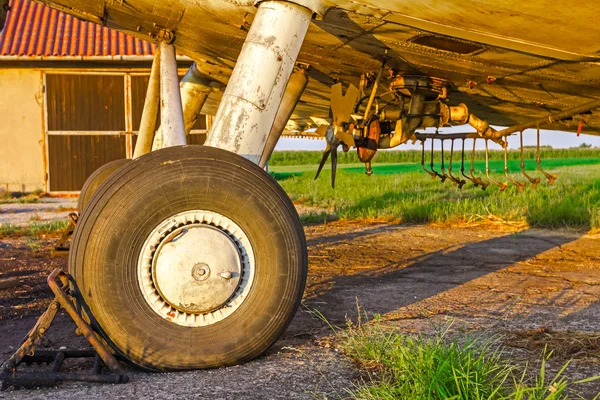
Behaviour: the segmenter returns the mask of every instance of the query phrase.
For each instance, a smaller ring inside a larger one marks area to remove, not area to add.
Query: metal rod
[[[56,355],[52,365],[51,368],[51,372],[56,372],[60,371],[65,359],[65,353],[61,351],[59,351]]]
[[[367,121],[368,117],[378,90],[380,81],[384,71],[386,62],[384,60],[381,67],[378,72],[371,94],[369,101],[366,108],[364,116],[363,121]]]
[[[463,187],[466,183],[466,181],[455,177],[452,175],[453,163],[454,143],[455,138],[454,140],[453,138],[451,141],[451,146],[450,161],[449,165],[448,174],[449,178],[457,185],[459,189],[462,189]]]
[[[481,178],[475,176],[474,173],[475,156],[476,148],[476,139],[473,139],[473,146],[471,159],[470,174],[474,181],[475,182],[479,184],[484,191],[486,190],[490,183],[485,181]]]
[[[101,374],[103,365],[102,360],[99,354],[97,352],[94,357],[94,360],[92,370],[92,374],[97,375]]]
[[[541,182],[541,178],[534,178],[528,175],[525,171],[524,147],[523,142],[523,131],[521,131],[520,134],[520,160],[521,158],[520,166],[522,174],[531,182],[533,188],[536,189],[538,184]]]
[[[434,181],[436,177],[436,176],[434,173],[426,169],[425,164],[425,141],[423,140],[421,141],[422,145],[422,157],[421,164],[423,171],[424,171],[429,175],[431,176]]]
[[[518,192],[522,192],[525,187],[526,187],[526,183],[525,182],[517,181],[511,178],[509,174],[508,161],[508,136],[506,140],[506,144],[504,147],[504,174],[507,179],[517,187]]]
[[[547,178],[549,185],[553,185],[555,181],[557,178],[557,174],[550,174],[544,171],[541,166],[541,148],[540,141],[541,143],[540,130],[538,126],[537,131],[537,155],[536,160],[537,166],[539,171],[543,173],[546,178]]]
[[[448,176],[445,171],[445,164],[444,145],[444,141],[442,138],[441,143],[441,174],[443,177],[442,182],[443,184],[448,177]]]
[[[596,108],[600,107],[600,99],[562,111],[550,114],[548,116],[531,121],[506,128],[495,133],[500,136],[505,136],[528,129],[535,128],[546,125],[580,114],[587,112]]]
[[[431,170],[435,175],[435,176],[440,178],[442,183],[444,183],[447,178],[448,177],[437,172],[434,168],[434,142],[432,139],[431,152],[431,161],[430,166]]]
[[[154,139],[160,104],[160,46],[156,51],[153,63],[147,91],[138,135],[133,157],[134,159],[148,153],[152,150],[152,146]]]
[[[490,176],[489,167],[489,152],[488,141],[487,139],[485,140],[486,152],[485,150],[486,155],[485,160],[486,158],[486,175],[489,180],[497,186],[499,187],[501,192],[504,192],[508,186],[508,183],[505,182],[501,183],[497,181],[496,181]]]
[[[462,139],[462,145],[461,164],[461,173],[464,178],[470,181],[474,184],[475,188],[479,186],[479,183],[467,175],[466,176],[465,169],[465,139]]]

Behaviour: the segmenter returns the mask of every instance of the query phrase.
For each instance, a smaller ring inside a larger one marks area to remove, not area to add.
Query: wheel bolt
[[[228,280],[232,279],[233,276],[231,272],[224,272],[220,274],[220,278],[221,277],[224,279]]]

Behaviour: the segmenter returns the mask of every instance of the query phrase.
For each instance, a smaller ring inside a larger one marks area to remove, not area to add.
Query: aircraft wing
[[[310,65],[311,82],[292,118],[299,127],[314,127],[311,117],[327,118],[329,111],[329,87],[336,82],[358,84],[361,74],[377,71],[385,54],[389,60],[388,66],[405,74],[411,73],[439,78],[449,82],[453,103],[465,102],[477,115],[495,125],[513,125],[591,101],[600,96],[600,26],[597,22],[598,9],[574,0],[532,0],[525,2],[518,0],[450,0],[443,2],[432,0],[332,0],[333,9],[312,24],[298,61]],[[174,32],[178,52],[204,62],[213,79],[227,81],[255,13],[254,0],[138,0],[116,1],[92,0],[35,0],[83,19],[99,23],[154,42],[167,32]],[[600,134],[600,117],[583,115],[583,120],[560,124],[559,129],[574,131],[582,123],[584,133]],[[218,96],[207,104],[205,112],[214,113],[219,101]]]

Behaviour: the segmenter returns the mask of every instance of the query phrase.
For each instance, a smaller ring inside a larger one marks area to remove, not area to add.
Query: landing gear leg
[[[219,367],[247,361],[261,354],[280,337],[298,309],[305,285],[307,272],[306,242],[298,214],[285,192],[258,164],[273,126],[313,12],[287,1],[263,1],[260,6],[214,121],[206,146],[185,146],[185,125],[176,77],[173,73],[174,49],[171,45],[160,45],[162,134],[154,139],[154,150],[125,165],[104,182],[91,199],[75,231],[68,267],[80,290],[79,301],[91,317],[96,329],[116,352],[141,367],[153,370],[174,370]]]

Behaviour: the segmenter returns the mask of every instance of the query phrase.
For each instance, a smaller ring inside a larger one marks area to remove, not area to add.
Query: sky
[[[577,147],[584,143],[590,144],[595,147],[600,147],[600,136],[587,135],[583,134],[579,137],[574,133],[549,130],[542,130],[541,141],[541,145],[549,145],[555,148],[562,148]],[[324,140],[282,138],[277,145],[276,150],[324,150],[326,144]],[[536,130],[526,130],[523,137],[525,146],[535,146],[537,142]],[[465,132],[475,131],[470,127],[465,127],[458,127],[444,128],[440,129],[440,133]],[[514,149],[519,149],[519,135],[514,135],[508,138],[509,148]],[[399,146],[396,150],[402,150],[421,149],[420,142],[414,145],[408,144]],[[485,144],[483,140],[478,140],[478,149],[485,149]],[[490,149],[501,149],[499,146],[489,141]],[[428,129],[421,132],[434,133],[436,129]],[[440,141],[436,140],[435,147],[440,149]],[[473,142],[467,141],[467,147]],[[459,140],[455,145],[461,145]],[[497,129],[502,129],[502,127],[494,127]]]

